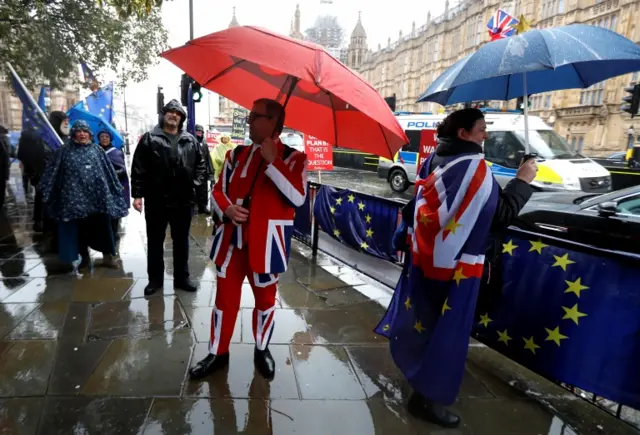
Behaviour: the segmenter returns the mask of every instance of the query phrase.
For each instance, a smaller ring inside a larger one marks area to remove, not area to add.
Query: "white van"
[[[582,191],[590,193],[603,193],[611,190],[611,175],[604,167],[572,150],[565,140],[540,118],[535,116],[529,116],[529,138],[531,151],[538,154],[538,174],[532,185],[540,190]],[[487,123],[488,137],[484,144],[485,157],[498,181],[502,184],[514,177],[525,150],[524,116],[519,113],[487,112],[484,117]],[[418,165],[420,140],[422,129],[435,129],[438,123],[444,119],[446,115],[397,115],[398,120],[410,141],[396,155],[393,161],[380,157],[377,176],[387,179],[393,191],[403,192],[415,181]]]

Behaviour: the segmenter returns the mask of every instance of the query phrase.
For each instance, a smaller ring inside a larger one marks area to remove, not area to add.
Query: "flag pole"
[[[11,73],[25,91],[25,93],[29,99],[31,103],[36,109],[39,114],[46,123],[51,129],[54,133],[56,138],[58,141],[60,146],[62,146],[63,142],[58,135],[56,131],[52,126],[46,116],[38,105],[33,98],[31,94],[26,87],[19,76],[13,68],[9,62],[6,62],[7,67],[9,68]]]

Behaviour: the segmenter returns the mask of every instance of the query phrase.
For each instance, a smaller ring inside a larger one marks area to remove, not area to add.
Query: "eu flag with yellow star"
[[[78,103],[73,107],[79,107],[96,116],[103,120],[108,124],[112,124],[113,120],[113,109],[114,87],[113,82],[111,82],[103,88],[98,89],[90,94],[83,100]]]
[[[17,96],[20,100],[23,106],[22,119],[22,127],[23,131],[31,131],[45,142],[52,150],[56,150],[62,145],[62,141],[48,121],[47,117],[42,110],[33,99],[29,92],[25,87],[21,80],[15,71],[11,68],[10,70],[12,86]]]
[[[601,252],[567,243],[560,243],[550,238],[538,239],[533,234],[511,231],[507,235],[502,246],[503,276],[502,297],[497,307],[490,312],[480,314],[474,329],[479,338],[499,351],[544,376],[563,382],[636,409],[640,409],[640,296],[640,259],[622,254]]]
[[[484,257],[490,225],[497,205],[498,186],[482,155],[453,156],[426,177],[425,168],[430,167],[431,158],[427,159],[421,170],[414,201],[414,211],[405,215],[414,217],[404,223],[409,227],[411,249],[405,258],[404,269],[387,312],[375,331],[390,340],[390,350],[396,364],[416,391],[428,399],[443,405],[449,405],[455,401],[463,378],[475,308],[484,264]]]
[[[398,261],[398,256],[393,247],[392,238],[398,223],[398,207],[376,197],[323,185],[317,194],[314,206],[314,215],[322,230],[344,244],[365,253],[394,262]]]

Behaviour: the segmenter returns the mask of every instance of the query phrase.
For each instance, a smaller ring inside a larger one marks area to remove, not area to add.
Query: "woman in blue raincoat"
[[[68,145],[57,149],[51,163],[44,172],[41,183],[44,203],[50,217],[58,223],[59,241],[59,255],[62,261],[73,262],[81,257],[80,269],[91,268],[89,248],[103,253],[104,259],[103,265],[110,267],[117,267],[115,261],[116,249],[111,220],[122,218],[128,214],[128,209],[122,194],[122,186],[112,165],[106,155],[99,146],[93,143],[93,136],[87,121],[79,120],[72,125]]]
[[[98,133],[98,142],[104,151],[113,166],[119,181],[123,187],[122,194],[128,210],[130,207],[130,190],[129,179],[127,173],[125,159],[124,155],[121,150],[115,148],[112,144],[113,138],[110,131],[103,130]],[[112,224],[115,237],[118,238],[119,219],[113,219]]]

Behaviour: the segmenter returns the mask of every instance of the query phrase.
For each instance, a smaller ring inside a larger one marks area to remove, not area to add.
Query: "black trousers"
[[[164,283],[164,244],[167,226],[170,226],[171,236],[173,244],[174,281],[179,282],[188,279],[189,275],[188,265],[189,249],[189,235],[193,209],[190,205],[182,207],[160,208],[145,208],[145,215],[148,244],[147,261],[147,270],[150,283],[160,286]]]
[[[209,202],[209,196],[208,181],[204,184],[196,187],[196,194],[199,211],[208,208]]]
[[[3,178],[5,177],[0,177],[0,207],[1,209],[4,205],[6,196],[6,190],[7,180]]]

